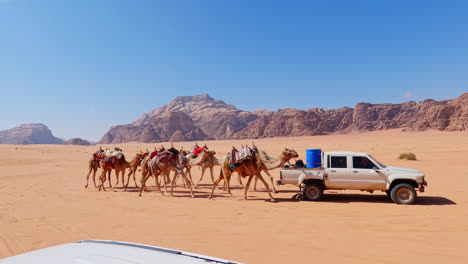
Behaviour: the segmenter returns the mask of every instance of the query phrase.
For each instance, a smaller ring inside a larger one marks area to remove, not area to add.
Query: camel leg
[[[115,169],[116,180],[116,184],[111,188],[112,190],[116,188],[119,183],[119,177],[120,171],[116,170]]]
[[[139,196],[142,196],[142,191],[146,189],[146,182],[149,178],[150,177],[149,174],[145,173],[143,173],[141,181],[141,186]]]
[[[196,189],[198,185],[202,180],[206,169],[205,167],[202,167],[201,176],[198,182],[197,183],[194,187]],[[213,178],[213,174],[211,177]],[[214,185],[214,180],[213,183]]]
[[[250,184],[254,176],[252,175],[250,176],[249,177],[249,178],[244,189],[244,199],[247,200],[247,192]]]
[[[188,178],[184,172],[182,175],[182,176],[185,181],[187,184],[190,190],[191,197],[194,198],[195,198],[195,196],[193,192],[192,185],[192,183]]]
[[[127,182],[126,185],[124,181],[124,186],[125,184],[124,188],[125,186],[124,190],[126,190],[127,186],[128,187],[131,174],[133,173],[133,168],[130,168],[127,179]],[[135,177],[134,178],[135,180]]]
[[[267,171],[264,172],[269,176],[272,186],[273,192],[273,193],[277,193],[279,192],[275,189],[274,180],[273,176]],[[255,184],[257,181],[257,177],[255,180]]]
[[[191,173],[191,168],[187,168],[187,173],[189,177],[187,178],[190,180],[190,184],[191,186],[195,184],[193,184],[193,179]]]
[[[165,194],[166,195],[168,195],[167,187],[167,183],[166,179],[170,176],[166,175],[166,173],[167,172],[163,173],[162,177],[164,182]],[[168,172],[167,174],[169,174]]]
[[[99,186],[99,191],[101,191],[101,188],[104,192],[105,190],[104,184],[106,179],[106,174],[107,172],[104,168],[103,171],[99,179],[101,182]]]
[[[98,169],[96,168],[94,168],[93,171],[93,182],[96,189],[97,187],[96,182],[95,177],[96,179],[96,174]]]
[[[171,196],[173,196],[173,192],[174,186],[176,183],[177,178],[179,175],[180,174],[182,177],[182,179],[185,185],[186,182],[190,190],[191,197],[195,197],[193,193],[193,191],[190,183],[186,175],[182,170],[181,173],[180,173],[175,174],[172,182],[171,189]]]
[[[241,176],[238,172],[237,177],[238,175],[238,181],[241,186],[244,187],[244,186],[241,180]]]
[[[111,171],[113,170],[109,170],[108,175],[109,185],[110,189],[112,187],[111,182]]]
[[[258,177],[263,183],[267,189],[268,193],[270,197],[270,201],[273,202],[275,202],[275,200],[272,195],[270,191],[270,189],[267,183],[263,178],[259,172],[257,175],[256,173],[256,177]]]
[[[208,168],[210,169],[210,174],[213,184],[214,182],[214,167],[212,166]]]
[[[89,177],[90,175],[93,170],[92,166],[90,166],[89,171],[87,175],[87,182],[85,186],[86,189],[88,187]]]
[[[136,172],[138,167],[134,169],[133,172],[133,180],[134,178],[135,187],[138,188],[139,187],[136,181]],[[128,181],[127,184],[128,186]]]
[[[231,175],[232,175],[230,171],[226,172],[223,172],[223,174],[225,174],[224,178],[226,185],[226,189],[229,194],[234,198],[234,197],[230,189],[230,183]]]
[[[209,198],[210,199],[212,198],[214,191],[216,187],[223,178],[224,180],[223,174],[221,169],[220,174],[219,178],[213,183],[213,185],[212,190],[210,195]]]
[[[163,196],[165,196],[165,195],[162,191],[161,187],[159,183],[159,180],[156,181],[158,190],[160,191]],[[159,178],[159,176],[154,176],[157,177]]]
[[[176,173],[173,178],[173,179],[171,183],[171,192],[170,196],[173,196],[173,191],[175,183],[176,185],[177,175],[178,177],[177,173]]]

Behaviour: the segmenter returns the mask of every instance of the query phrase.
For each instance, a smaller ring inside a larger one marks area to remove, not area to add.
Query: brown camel
[[[228,193],[234,197],[230,189],[230,179],[233,172],[237,172],[239,176],[244,177],[249,177],[245,187],[244,188],[244,199],[248,200],[247,199],[247,193],[248,189],[253,177],[259,178],[264,184],[267,189],[268,193],[270,197],[270,201],[274,202],[275,200],[271,194],[270,190],[267,183],[263,178],[260,173],[260,168],[259,168],[256,160],[256,156],[254,156],[250,159],[242,161],[239,166],[231,170],[230,163],[228,157],[231,157],[229,152],[225,157],[221,167],[220,175],[216,182],[213,185],[211,193],[208,199],[211,199],[213,195],[215,189],[221,180],[225,180]]]
[[[273,192],[278,193],[274,186],[274,180],[272,175],[268,171],[284,166],[284,164],[288,163],[290,159],[299,157],[296,151],[292,149],[285,148],[278,157],[274,158],[270,156],[266,152],[262,151],[255,154],[256,156],[257,165],[260,170],[265,172],[269,177],[271,181]],[[257,191],[256,187],[257,183],[257,178],[255,178],[254,187],[254,191]]]
[[[167,180],[171,171],[175,169],[176,173],[173,178],[171,186],[171,196],[173,196],[173,189],[178,175],[180,174],[190,190],[191,196],[195,197],[192,189],[190,180],[187,177],[184,170],[188,166],[192,166],[201,164],[211,153],[207,150],[201,153],[196,159],[188,158],[181,153],[175,154],[175,159],[173,160],[164,159],[161,155],[156,156],[151,159],[145,158],[142,163],[142,174],[141,187],[139,195],[141,196],[142,191],[146,189],[146,182],[151,175],[155,176],[155,183],[162,195],[168,194],[167,189]],[[159,175],[162,175],[163,181],[164,183],[165,193],[162,192],[158,179]]]
[[[88,163],[89,165],[89,171],[87,175],[87,182],[85,186],[86,189],[88,186],[90,173],[93,172],[93,182],[96,189],[97,187],[95,180],[96,173],[99,167],[100,161],[104,156],[104,151],[101,147],[99,150],[94,153]]]
[[[148,153],[146,152],[140,152],[142,151],[138,152],[134,158],[129,162],[131,166],[128,175],[127,182],[124,187],[124,191],[125,191],[129,184],[130,177],[133,173],[133,178],[135,185],[135,187],[139,188],[138,184],[137,184],[135,175],[138,168],[146,156],[148,156]]]
[[[115,157],[116,161],[115,164],[108,163],[104,162],[105,160],[106,159],[101,160],[102,173],[100,177],[101,182],[99,186],[99,191],[101,191],[101,189],[105,191],[104,182],[105,184],[106,179],[106,175],[109,171],[109,180],[110,182],[110,171],[115,170],[117,181],[116,185],[114,186],[117,186],[119,182],[119,176],[121,172],[122,174],[122,182],[124,183],[125,170],[126,168],[130,168],[131,166],[129,162],[125,160],[125,157],[122,153],[121,157]]]

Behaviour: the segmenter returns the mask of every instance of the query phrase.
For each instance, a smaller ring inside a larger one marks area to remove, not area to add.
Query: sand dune
[[[207,175],[193,200],[184,188],[176,188],[175,197],[162,197],[153,187],[154,181],[150,180],[150,191],[139,197],[136,187],[124,193],[121,188],[101,193],[94,188],[84,189],[88,158],[98,148],[94,146],[33,145],[29,146],[0,145],[0,258],[58,244],[85,239],[111,239],[143,243],[195,252],[248,263],[293,263],[322,261],[326,263],[336,262],[353,263],[465,263],[467,257],[468,231],[468,132],[433,132],[407,133],[395,130],[358,134],[288,138],[275,138],[255,140],[256,145],[275,157],[284,147],[295,148],[304,160],[306,148],[321,148],[325,150],[351,150],[368,152],[384,164],[418,169],[424,172],[429,185],[416,204],[406,206],[393,204],[384,193],[370,194],[351,191],[330,191],[323,202],[296,201],[290,198],[299,191],[294,187],[279,187],[280,193],[275,195],[278,203],[269,203],[267,192],[249,192],[249,200],[243,201],[241,188],[233,181],[235,200],[218,188],[212,201],[207,199],[210,189],[210,179]],[[210,141],[206,142],[220,157],[234,145],[250,143],[250,139],[238,141]],[[153,148],[155,144],[132,144],[121,144],[128,161],[137,149]],[[396,160],[401,152],[415,152],[419,161]],[[174,143],[188,149],[192,142]],[[200,169],[194,168],[194,178],[199,179]],[[271,173],[277,178],[280,173],[276,170]]]

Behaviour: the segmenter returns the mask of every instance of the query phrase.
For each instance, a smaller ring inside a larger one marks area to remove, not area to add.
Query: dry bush
[[[399,159],[414,160],[416,160],[416,155],[414,153],[408,152],[410,153],[402,153],[399,155]]]

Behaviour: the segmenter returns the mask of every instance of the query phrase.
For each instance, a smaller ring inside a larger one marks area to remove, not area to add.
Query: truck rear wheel
[[[306,184],[303,189],[303,196],[305,200],[312,201],[317,201],[322,199],[323,195],[323,188],[321,184],[316,182],[312,182]]]
[[[392,189],[390,193],[391,198],[395,203],[400,204],[413,204],[416,199],[416,192],[411,184],[401,183],[396,185],[392,188]]]

